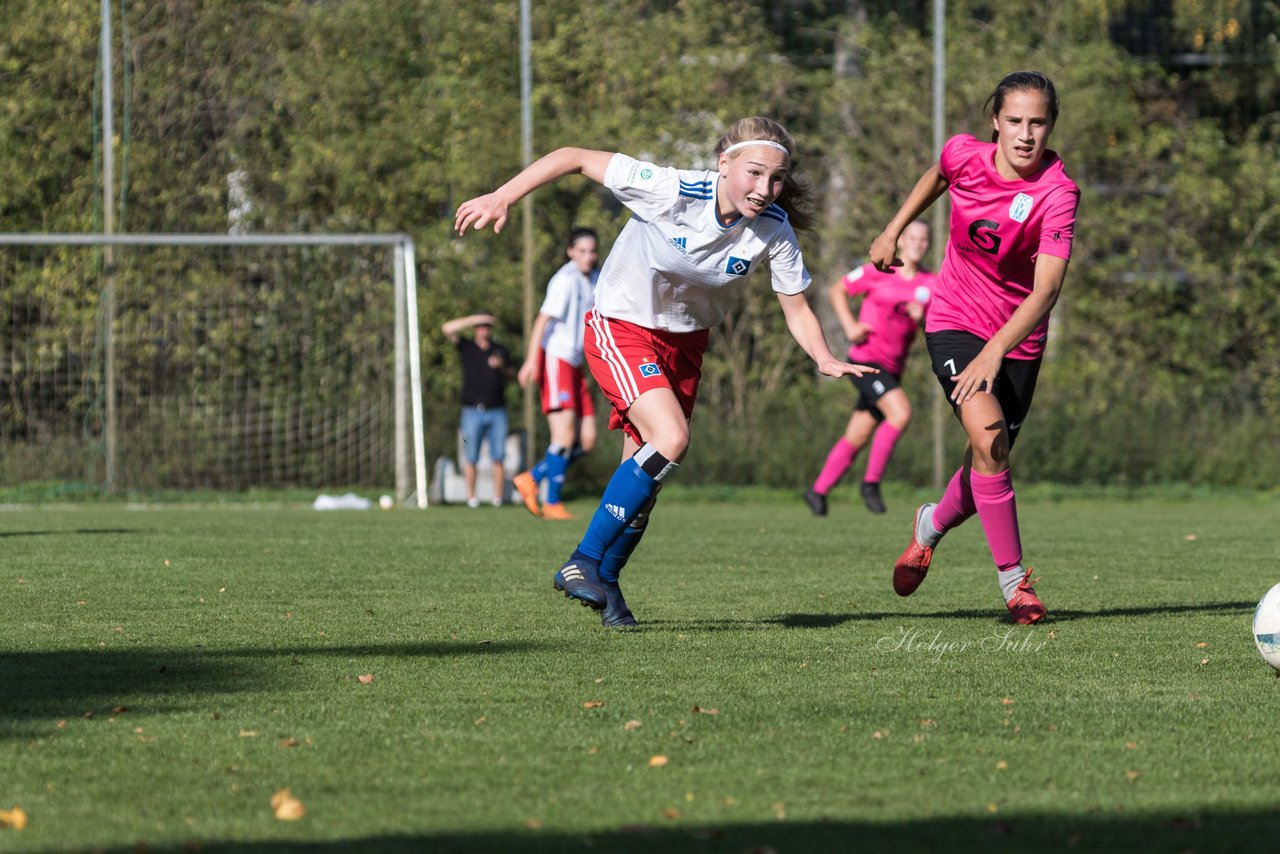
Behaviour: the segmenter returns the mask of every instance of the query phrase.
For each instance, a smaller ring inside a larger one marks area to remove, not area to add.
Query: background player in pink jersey
[[[896,271],[882,272],[868,262],[845,275],[830,288],[829,295],[834,310],[850,343],[849,360],[881,368],[881,374],[850,378],[859,394],[844,435],[834,444],[819,475],[803,497],[815,516],[827,516],[827,495],[850,466],[860,449],[870,440],[871,446],[860,492],[866,506],[873,513],[885,513],[880,487],[883,473],[897,443],[912,417],[911,403],[899,383],[910,350],[931,294],[935,275],[919,268],[929,246],[929,228],[923,221],[913,222],[904,230],[896,245],[903,263]],[[850,301],[861,296],[862,302],[856,320],[850,308]]]
[[[1024,71],[1007,74],[989,98],[992,141],[987,144],[967,135],[955,136],[945,144],[940,160],[921,177],[892,221],[871,245],[870,260],[883,271],[900,262],[893,253],[901,231],[947,190],[951,197],[950,238],[926,322],[926,338],[933,367],[968,437],[964,459],[938,503],[918,507],[910,545],[894,565],[895,592],[909,596],[923,581],[937,543],[946,532],[977,513],[998,571],[999,585],[1013,621],[1024,624],[1040,621],[1047,612],[1034,590],[1030,569],[1024,569],[1015,498],[1009,466],[1009,452],[1027,416],[1044,349],[1049,314],[1059,295],[1070,258],[1079,192],[1056,153],[1046,147],[1059,113],[1059,100],[1051,79],[1037,72]]]
[[[618,584],[618,574],[640,540],[661,484],[677,469],[688,448],[689,430],[709,328],[721,322],[752,273],[765,263],[792,336],[825,376],[840,376],[869,370],[833,356],[803,292],[810,283],[791,222],[803,218],[804,193],[789,173],[795,143],[780,123],[756,116],[735,122],[714,148],[714,169],[683,170],[644,162],[619,153],[565,147],[542,157],[494,192],[460,204],[454,223],[459,234],[493,224],[496,233],[505,224],[509,207],[527,193],[565,175],[580,173],[604,185],[634,213],[619,235],[599,276],[595,306],[587,317],[586,358],[594,378],[613,406],[610,428],[624,430],[623,461],[611,479],[580,543],[552,580],[557,589],[599,611],[604,626],[635,625]]]

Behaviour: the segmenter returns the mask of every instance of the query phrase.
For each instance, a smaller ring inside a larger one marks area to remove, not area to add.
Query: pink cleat
[[[1021,625],[1029,625],[1041,621],[1047,614],[1046,608],[1036,595],[1033,589],[1033,585],[1039,578],[1031,579],[1033,570],[1028,567],[1024,579],[1019,584],[1012,598],[1008,600],[1007,606],[1014,623]]]
[[[924,580],[932,559],[933,548],[920,544],[916,537],[916,532],[921,514],[929,504],[919,506],[913,518],[911,543],[894,564],[893,585],[896,594],[906,597],[912,594]]]

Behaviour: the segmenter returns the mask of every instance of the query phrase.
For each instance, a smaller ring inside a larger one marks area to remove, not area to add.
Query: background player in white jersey
[[[531,471],[518,474],[513,483],[530,512],[548,519],[565,520],[575,518],[561,504],[561,491],[569,465],[594,448],[597,436],[594,405],[585,380],[583,347],[586,311],[592,306],[597,278],[598,236],[590,228],[575,228],[569,236],[566,252],[569,259],[550,280],[542,306],[530,332],[526,358],[517,376],[522,387],[534,381],[539,384],[542,410],[548,421],[550,440],[545,456]],[[547,484],[546,505],[539,507],[539,483],[545,480]]]
[[[678,170],[603,151],[564,147],[536,161],[493,193],[463,202],[454,222],[459,234],[492,224],[496,233],[505,224],[509,207],[533,189],[577,172],[605,185],[634,213],[617,239],[600,274],[595,307],[587,316],[586,357],[594,377],[614,407],[609,427],[624,429],[623,461],[611,479],[580,545],[554,577],[555,588],[599,611],[604,626],[636,624],[618,585],[618,573],[642,536],[659,487],[684,458],[708,329],[721,322],[749,274],[766,262],[791,334],[825,376],[859,375],[867,369],[834,356],[803,293],[810,283],[791,223],[804,224],[803,191],[790,174],[795,143],[784,127],[769,118],[755,117],[737,120],[715,146],[714,170]]]

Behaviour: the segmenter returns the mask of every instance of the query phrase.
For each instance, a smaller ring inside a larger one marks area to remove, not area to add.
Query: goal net
[[[271,236],[185,235],[9,235],[0,235],[0,485],[39,482],[87,483],[115,491],[281,488],[393,490],[401,502],[413,494],[426,506],[413,244],[402,235]]]

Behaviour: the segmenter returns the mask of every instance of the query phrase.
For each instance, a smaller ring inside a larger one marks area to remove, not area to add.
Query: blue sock
[[[541,465],[545,466],[547,482],[546,503],[553,504],[561,503],[561,491],[563,486],[568,465],[568,459],[562,454],[553,454],[549,451]]]
[[[561,456],[563,452],[563,447],[551,443],[548,447],[543,459],[531,470],[531,474],[536,482],[541,483],[548,475],[549,460],[557,456]]]
[[[638,545],[646,530],[650,512],[654,504],[654,498],[647,505],[609,547],[599,565],[599,578],[606,583],[617,583],[621,571]]]
[[[616,470],[605,490],[599,507],[594,514],[575,555],[580,555],[598,564],[612,545],[622,534],[655,494],[660,483],[678,465],[668,461],[647,443]]]

